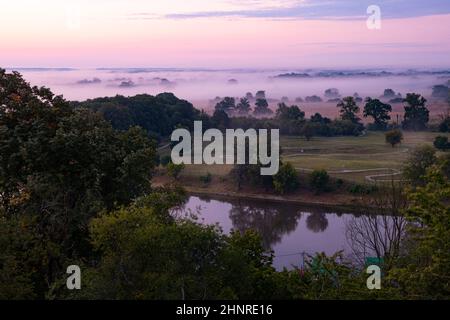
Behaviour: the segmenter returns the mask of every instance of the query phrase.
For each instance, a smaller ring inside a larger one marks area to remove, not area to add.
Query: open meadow
[[[303,137],[295,136],[281,136],[281,159],[292,163],[299,172],[309,172],[316,169],[326,169],[331,176],[358,183],[379,181],[395,179],[401,179],[399,173],[408,155],[409,151],[422,144],[432,145],[435,137],[439,135],[446,135],[450,137],[450,134],[434,132],[417,132],[405,131],[403,143],[393,148],[385,142],[385,137],[383,132],[368,131],[365,135],[357,137],[348,136],[330,137],[315,137],[308,141]],[[187,165],[181,176],[192,177],[206,175],[208,172],[215,176],[226,176],[233,167],[229,165]],[[168,148],[165,148],[159,152],[163,155],[169,155]]]

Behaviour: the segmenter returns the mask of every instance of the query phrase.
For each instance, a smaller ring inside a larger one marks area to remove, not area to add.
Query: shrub
[[[328,190],[330,177],[327,172],[326,170],[314,170],[310,175],[309,179],[309,183],[312,189],[317,193],[319,193],[324,192]]]
[[[204,183],[205,184],[209,184],[211,182],[212,178],[212,177],[211,173],[207,172],[207,174],[205,175],[200,176],[200,181]]]
[[[171,161],[171,156],[167,155],[162,157],[161,156],[160,163],[163,167],[166,167]]]
[[[175,164],[171,162],[167,165],[167,172],[169,176],[175,179],[177,179],[179,176],[181,172],[185,167],[185,165],[183,164]]]
[[[450,144],[448,140],[448,137],[444,136],[437,136],[434,141],[434,144],[435,148],[440,149],[438,150],[446,151],[450,149]]]
[[[281,165],[278,173],[273,177],[273,185],[276,192],[280,194],[283,194],[295,191],[299,187],[299,183],[298,176],[297,172],[291,163],[285,163]]]
[[[369,185],[355,184],[351,186],[350,186],[348,190],[350,193],[355,194],[361,195],[366,194],[370,194],[377,191],[378,189],[378,187],[374,185]]]
[[[392,147],[396,147],[394,146],[398,144],[403,140],[403,135],[401,131],[397,129],[395,129],[385,133],[385,137],[386,143],[392,144],[391,145]]]

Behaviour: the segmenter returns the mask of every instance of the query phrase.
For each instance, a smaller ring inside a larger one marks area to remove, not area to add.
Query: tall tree
[[[284,103],[280,103],[276,112],[276,116],[278,120],[303,120],[305,116],[305,112],[302,111],[298,106],[294,105],[289,107]]]
[[[408,93],[404,101],[405,105],[404,108],[405,112],[404,116],[403,127],[406,129],[417,130],[421,130],[425,129],[429,120],[429,111],[426,106],[427,100],[422,96],[418,94],[412,93]]]
[[[392,111],[391,105],[383,103],[378,99],[373,99],[369,97],[366,99],[366,103],[364,107],[364,117],[372,117],[374,120],[373,129],[378,130],[385,130],[388,122],[391,118],[388,113]]]
[[[350,96],[343,98],[342,101],[337,104],[337,107],[340,108],[340,113],[342,121],[343,120],[348,120],[352,122],[353,123],[358,123],[360,119],[357,116],[360,110],[358,106],[355,101],[354,97]]]
[[[77,259],[86,255],[89,245],[87,233],[87,222],[101,210],[128,204],[135,198],[150,191],[150,182],[155,156],[155,147],[142,129],[134,127],[124,132],[116,131],[97,114],[85,109],[74,109],[60,96],[56,96],[47,88],[32,87],[17,73],[8,74],[0,68],[0,201],[0,220],[23,226],[22,230],[28,242],[24,243],[31,255],[22,255],[18,249],[15,253],[19,264],[31,266],[34,287],[38,289],[38,297],[43,298],[46,291],[51,289],[58,277],[64,274],[63,267],[69,259]]]
[[[217,111],[223,111],[227,113],[228,115],[232,115],[234,112],[236,107],[235,100],[234,98],[230,97],[226,97],[216,104],[215,109]]]
[[[236,107],[236,110],[239,115],[247,115],[249,114],[251,110],[251,106],[249,100],[246,98],[241,98],[239,102]]]
[[[273,112],[269,107],[267,100],[265,99],[258,98],[255,103],[254,115],[259,116],[267,116],[272,114]]]

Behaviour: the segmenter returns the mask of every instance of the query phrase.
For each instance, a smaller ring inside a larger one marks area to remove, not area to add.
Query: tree
[[[9,74],[0,69],[0,147],[1,151],[0,172],[0,219],[10,227],[19,226],[26,237],[27,256],[15,249],[14,258],[9,262],[18,264],[25,270],[30,270],[33,287],[37,298],[42,298],[58,289],[58,281],[65,273],[67,262],[90,257],[87,227],[90,219],[101,211],[128,204],[137,197],[151,191],[150,181],[155,161],[155,146],[142,128],[134,127],[122,132],[116,131],[97,114],[83,108],[74,108],[60,96],[56,96],[47,88],[32,87],[16,72]],[[0,262],[0,270],[5,265]]]
[[[155,213],[150,201],[144,201],[145,205],[134,204],[107,214],[104,214],[93,220],[90,226],[90,233],[93,245],[99,256],[98,262],[88,267],[83,277],[85,287],[77,293],[80,298],[111,299],[249,299],[268,299],[281,298],[285,284],[278,279],[275,269],[271,266],[273,257],[263,248],[260,236],[253,231],[235,232],[225,236],[217,226],[201,224],[192,219],[182,217],[171,219]],[[171,215],[166,210],[165,215]]]
[[[230,119],[228,115],[225,111],[221,110],[216,110],[211,118],[211,122],[214,127],[220,130],[224,130],[228,128],[229,128],[230,123]]]
[[[340,98],[340,94],[338,89],[336,88],[332,88],[325,90],[325,94],[324,92],[325,97],[331,99],[336,98]]]
[[[267,116],[272,114],[274,112],[267,106],[269,106],[267,100],[265,99],[258,98],[255,103],[254,115],[257,116]]]
[[[314,136],[318,130],[318,124],[313,122],[307,122],[302,126],[301,131],[301,135],[304,136],[307,141],[310,141]]]
[[[408,93],[404,101],[406,104],[404,107],[405,111],[403,124],[403,128],[407,129],[416,130],[421,130],[425,129],[427,124],[429,120],[429,111],[425,105],[427,101],[425,98],[418,94],[412,93]]]
[[[403,134],[400,130],[396,129],[394,130],[392,130],[385,133],[385,137],[386,143],[390,143],[393,148],[398,144],[400,144],[403,139]]]
[[[236,111],[237,111],[239,115],[247,115],[250,113],[251,109],[250,103],[248,99],[246,98],[241,98],[239,102],[236,107]]]
[[[305,112],[302,111],[298,106],[294,105],[289,107],[284,103],[280,103],[276,112],[276,116],[278,120],[286,121],[287,120],[303,120],[305,116]]]
[[[265,100],[266,98],[266,96],[265,91],[259,90],[261,91],[257,91],[255,95],[255,98],[256,100],[261,99]]]
[[[450,89],[448,86],[442,85],[434,85],[432,89],[432,97],[438,99],[443,100],[445,101],[449,99],[450,95],[449,96]]]
[[[424,145],[418,147],[411,152],[404,166],[403,170],[403,174],[405,178],[409,180],[413,186],[423,185],[425,181],[424,180],[425,175],[427,171],[431,166],[435,164],[437,160],[436,155],[436,150],[432,147],[428,145]]]
[[[337,107],[340,108],[341,119],[344,120],[348,120],[352,122],[353,123],[357,123],[359,122],[359,118],[357,117],[357,113],[359,113],[359,108],[356,103],[354,99],[355,98],[350,96],[348,97],[343,98],[341,102],[337,104]]]
[[[184,164],[175,164],[171,162],[167,165],[167,174],[171,177],[176,180],[178,178],[185,166]]]
[[[450,149],[450,144],[448,138],[449,137],[443,136],[437,136],[434,141],[434,146],[438,149],[444,151],[446,151]]]
[[[392,118],[388,115],[392,110],[391,105],[383,103],[378,99],[367,98],[366,103],[364,109],[364,117],[372,117],[374,120],[373,128],[376,130],[382,130],[386,129],[388,121]]]
[[[394,269],[390,272],[389,276],[406,296],[414,299],[418,297],[426,299],[448,299],[450,292],[450,271],[449,267],[450,263],[450,209],[448,202],[450,195],[450,183],[448,178],[444,176],[439,167],[433,166],[428,171],[425,177],[423,187],[408,191],[409,208],[406,212],[409,222],[408,227],[408,237],[403,245],[405,253],[403,258],[398,260]]]
[[[385,89],[383,94],[382,97],[383,98],[388,98],[386,99],[394,98],[396,95],[395,91],[391,89]]]
[[[216,104],[215,109],[217,111],[223,111],[229,115],[233,114],[236,108],[235,101],[235,99],[231,97],[225,97],[225,98]]]
[[[319,113],[315,113],[315,114],[311,116],[310,121],[316,123],[327,124],[331,123],[331,120],[329,118],[325,117],[324,117]]]
[[[299,187],[298,174],[294,167],[288,162],[281,165],[279,171],[273,178],[273,183],[275,191],[280,194],[284,194],[295,191]]]
[[[81,102],[71,102],[70,104],[76,108],[87,108],[99,114],[112,125],[115,130],[126,130],[131,127],[138,126],[146,130],[149,135],[153,135],[157,137],[166,137],[170,135],[175,128],[186,128],[192,131],[194,121],[199,119],[200,115],[200,111],[194,108],[192,104],[185,100],[179,99],[171,93],[164,93],[154,96],[144,94],[128,97],[119,95],[112,97],[108,97],[91,99]]]
[[[445,116],[442,120],[440,124],[439,125],[439,131],[442,132],[450,132],[450,116]]]
[[[315,170],[310,174],[309,181],[310,185],[317,194],[322,192],[327,191],[330,178],[326,170]]]

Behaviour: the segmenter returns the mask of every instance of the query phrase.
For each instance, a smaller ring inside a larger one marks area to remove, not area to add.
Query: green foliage
[[[271,267],[272,257],[262,248],[260,237],[250,231],[244,234],[237,232],[225,237],[215,226],[206,226],[187,219],[178,219],[171,222],[161,221],[151,208],[133,206],[93,219],[91,226],[91,235],[94,247],[102,258],[97,266],[91,268],[87,273],[84,290],[80,293],[84,298],[121,299],[236,299],[273,298],[278,291],[272,288],[278,285],[274,280],[275,270]]]
[[[426,145],[415,148],[410,154],[408,159],[405,164],[403,169],[403,173],[404,177],[410,181],[413,186],[420,185],[424,183],[424,177],[428,168],[435,164],[437,159],[436,156],[436,151],[433,147]]]
[[[408,93],[404,101],[406,105],[404,107],[405,111],[403,124],[403,128],[413,130],[421,130],[425,129],[429,120],[429,111],[425,105],[427,101],[425,98],[418,94],[412,93]]]
[[[354,184],[349,187],[348,191],[353,194],[360,195],[366,195],[371,194],[377,191],[378,191],[378,187],[374,185],[373,185]]]
[[[301,131],[301,135],[303,135],[307,141],[310,141],[313,137],[320,129],[320,125],[319,125],[316,123],[310,122],[306,122],[302,127]]]
[[[360,118],[356,117],[360,110],[355,101],[354,97],[350,96],[342,99],[342,101],[337,104],[337,107],[341,109],[340,110],[341,119],[350,121],[353,123],[358,123]]]
[[[8,272],[2,268],[18,268],[26,279],[30,276],[32,280],[28,287],[33,287],[36,298],[42,298],[56,290],[59,278],[65,273],[64,266],[68,260],[75,261],[90,254],[87,230],[88,221],[103,208],[109,209],[121,205],[127,205],[135,198],[150,191],[150,182],[155,156],[155,147],[142,129],[135,127],[123,132],[118,132],[96,114],[81,108],[74,110],[62,97],[53,95],[49,89],[32,87],[17,73],[8,74],[0,69],[0,185],[2,221],[15,234],[21,226],[27,239],[23,244],[30,255],[26,255],[14,242],[7,243],[5,250],[9,252],[5,264],[0,264],[0,273]]]
[[[450,144],[448,140],[448,137],[444,136],[437,136],[434,141],[434,144],[435,148],[440,149],[438,150],[446,151],[450,149]]]
[[[184,164],[175,164],[171,162],[167,165],[167,174],[174,179],[177,179],[183,170],[184,170],[185,166]]]
[[[260,171],[262,166],[261,164],[253,165],[245,164],[243,165],[235,165],[229,174],[231,178],[236,184],[239,191],[244,184],[250,185],[254,187],[263,187],[267,189],[272,188],[273,184],[273,176],[261,176]]]
[[[367,98],[366,103],[364,107],[364,117],[371,117],[375,120],[372,128],[376,130],[385,130],[388,122],[391,118],[388,113],[392,111],[391,105],[383,103],[378,99]]]
[[[439,131],[442,132],[450,132],[450,116],[446,116],[439,125]]]
[[[204,175],[200,176],[200,181],[205,184],[209,184],[212,180],[212,176],[211,173],[208,172]]]
[[[282,121],[291,120],[303,120],[305,116],[305,112],[301,111],[299,107],[294,105],[289,107],[284,103],[280,103],[276,112],[276,117],[277,119]]]
[[[217,111],[223,111],[229,115],[230,115],[234,112],[236,107],[235,100],[234,98],[230,97],[226,97],[216,104],[215,109]]]
[[[169,136],[175,128],[181,128],[193,129],[194,121],[199,119],[201,112],[194,108],[192,104],[187,101],[179,99],[171,93],[163,93],[155,96],[144,94],[128,97],[120,96],[91,99],[79,103],[77,102],[72,103],[77,107],[84,107],[99,113],[105,119],[110,122],[115,129],[120,130],[126,130],[133,126],[139,126],[150,134],[154,134],[159,137]]]
[[[273,178],[273,185],[276,192],[280,194],[284,194],[292,192],[299,188],[299,181],[298,174],[294,167],[293,167],[291,163],[287,162],[282,164],[281,165],[277,174]]]
[[[400,130],[396,129],[395,129],[385,133],[385,137],[386,143],[389,143],[394,149],[395,145],[400,144],[403,139],[403,134]]]
[[[256,116],[270,116],[273,112],[269,107],[267,100],[264,98],[257,98],[257,99],[255,103],[254,114]]]
[[[162,166],[165,167],[171,162],[171,157],[170,155],[166,155],[162,157],[161,160],[161,162],[160,160]]]
[[[327,172],[326,170],[315,170],[310,174],[309,179],[309,183],[312,189],[317,193],[325,192],[329,189],[329,185],[330,177]]]
[[[249,114],[251,110],[251,106],[249,100],[246,98],[241,98],[239,102],[236,106],[236,110],[239,116],[240,115],[247,115]]]
[[[448,203],[450,196],[450,181],[438,167],[431,167],[427,172],[425,186],[409,191],[408,196],[410,204],[407,214],[410,221],[408,241],[405,246],[409,253],[397,262],[397,266],[390,272],[390,276],[396,281],[407,298],[418,299],[448,299],[450,295],[450,210]]]

